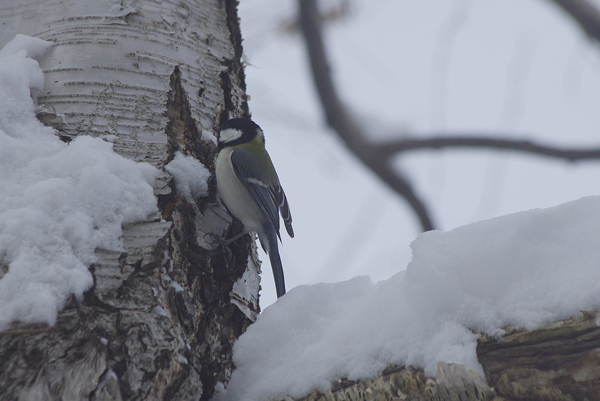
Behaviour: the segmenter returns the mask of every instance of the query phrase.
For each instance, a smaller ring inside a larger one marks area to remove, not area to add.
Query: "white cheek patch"
[[[229,128],[221,131],[220,130],[219,138],[219,142],[224,143],[232,142],[233,141],[239,139],[242,135],[242,131],[237,129]]]

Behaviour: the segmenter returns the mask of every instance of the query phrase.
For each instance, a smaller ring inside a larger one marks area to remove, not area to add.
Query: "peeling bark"
[[[533,331],[513,330],[499,340],[485,336],[480,339],[477,350],[478,357],[490,385],[494,387],[500,395],[511,400],[595,400],[600,398],[600,328],[598,324],[599,312],[584,313],[583,317],[560,322],[543,329]]]
[[[456,401],[481,401],[494,400],[495,392],[478,378],[476,373],[467,371],[463,365],[449,364],[441,362],[438,365],[438,380],[427,378],[421,369],[416,370],[399,367],[390,367],[380,376],[375,378],[357,382],[344,380],[338,383],[330,390],[323,394],[316,391],[309,396],[301,399],[301,401],[326,401],[383,400]]]
[[[112,136],[115,151],[133,160],[148,162],[163,171],[154,186],[160,212],[144,222],[123,227],[124,252],[97,249],[97,262],[90,267],[95,283],[82,300],[71,299],[61,312],[54,328],[15,322],[9,331],[0,334],[0,400],[209,400],[217,382],[227,382],[233,369],[231,351],[234,341],[258,315],[258,288],[236,294],[234,287],[260,271],[255,244],[248,235],[229,246],[228,251],[207,241],[207,232],[227,237],[241,229],[217,202],[214,179],[209,182],[209,195],[190,205],[177,195],[172,177],[163,169],[177,151],[196,157],[214,172],[215,145],[202,139],[202,133],[227,115],[248,116],[235,1],[206,0],[169,2],[138,1],[116,10],[112,1],[79,2],[75,0],[26,1],[0,5],[0,46],[19,32],[54,42],[51,51],[39,61],[46,78],[44,93],[37,93],[41,121],[56,128],[65,142],[79,135]]]
[[[463,365],[438,362],[437,379],[425,377],[423,371],[394,366],[389,368],[376,378],[359,381],[341,380],[325,393],[315,392],[300,401],[401,400],[448,400],[535,401],[539,400],[554,401],[592,401],[600,398],[600,311],[583,312],[583,317],[565,320],[535,331],[509,329],[501,339],[482,334],[478,341],[477,352],[478,359],[484,370],[486,383],[481,380],[475,372],[467,371]],[[289,396],[275,400],[290,400]]]

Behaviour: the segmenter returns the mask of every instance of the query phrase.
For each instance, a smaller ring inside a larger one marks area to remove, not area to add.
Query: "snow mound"
[[[56,136],[53,129],[44,126],[35,118],[35,108],[30,91],[43,89],[44,76],[37,62],[27,55],[40,55],[50,47],[50,43],[22,35],[18,36],[0,51],[0,330],[6,329],[12,321],[55,323],[57,313],[71,294],[80,297],[93,283],[88,266],[95,261],[94,250],[100,248],[121,250],[121,224],[145,219],[158,210],[152,187],[156,170],[148,164],[139,164],[115,154],[112,150],[112,144],[86,136],[79,137],[67,145]]]
[[[600,309],[600,197],[589,197],[544,210],[532,210],[476,223],[447,232],[434,231],[422,234],[412,243],[413,258],[406,271],[374,285],[367,277],[359,277],[346,282],[297,287],[264,311],[234,345],[235,370],[227,387],[216,396],[217,400],[260,400],[286,394],[295,397],[305,396],[315,389],[324,390],[339,378],[360,379],[374,377],[390,364],[424,368],[427,375],[434,376],[437,362],[460,363],[482,375],[482,370],[476,358],[476,331],[500,336],[507,325],[535,329],[555,321],[580,315],[581,310]]]
[[[186,156],[180,152],[176,152],[174,159],[164,167],[174,178],[177,192],[181,196],[190,204],[196,204],[194,200],[208,195],[208,180],[211,175],[208,169],[199,161],[191,156]]]

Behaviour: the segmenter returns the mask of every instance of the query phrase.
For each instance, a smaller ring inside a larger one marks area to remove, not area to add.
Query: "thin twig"
[[[374,151],[384,156],[391,156],[403,152],[421,149],[472,148],[484,148],[496,150],[503,150],[514,151],[562,159],[569,161],[596,160],[600,159],[600,148],[596,147],[592,148],[563,148],[539,144],[526,140],[500,139],[496,137],[458,136],[454,134],[450,133],[443,136],[426,138],[405,138],[393,141],[388,141],[384,143],[378,143],[375,147]]]
[[[341,101],[331,77],[329,65],[324,47],[316,0],[298,0],[300,12],[300,24],[307,48],[314,82],[329,126],[333,128],[360,160],[364,163],[395,191],[405,198],[417,215],[424,231],[431,231],[434,227],[426,207],[414,192],[409,182],[392,169],[389,158],[383,158],[374,153],[372,144],[367,141],[366,136],[358,123],[352,119],[350,114]]]

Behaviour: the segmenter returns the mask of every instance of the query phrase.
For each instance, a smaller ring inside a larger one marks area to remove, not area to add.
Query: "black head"
[[[214,127],[215,131],[219,132],[218,143],[219,150],[225,147],[235,146],[240,144],[247,143],[258,137],[264,142],[264,135],[262,129],[255,123],[252,120],[244,118],[236,118],[225,121],[220,127]]]

